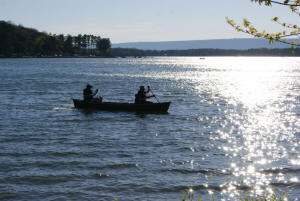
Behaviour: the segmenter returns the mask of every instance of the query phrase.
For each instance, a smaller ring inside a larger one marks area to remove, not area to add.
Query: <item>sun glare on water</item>
[[[297,129],[296,125],[300,125],[296,115],[294,106],[297,99],[296,91],[290,90],[299,86],[297,70],[299,65],[298,61],[294,61],[287,58],[264,58],[243,57],[239,58],[220,58],[216,59],[208,58],[203,68],[215,69],[209,72],[200,73],[194,78],[196,82],[201,83],[195,88],[200,92],[205,90],[216,96],[226,100],[228,107],[223,110],[225,123],[218,131],[219,139],[227,141],[222,148],[225,153],[229,156],[232,162],[229,168],[232,173],[233,177],[229,178],[227,182],[221,185],[224,188],[223,193],[231,196],[238,196],[242,189],[247,189],[255,195],[264,195],[268,190],[273,188],[272,184],[282,180],[286,182],[294,182],[298,181],[298,176],[290,176],[284,173],[278,176],[277,172],[295,165],[299,166],[299,158],[297,153],[299,152],[299,143],[295,138],[295,134]]]

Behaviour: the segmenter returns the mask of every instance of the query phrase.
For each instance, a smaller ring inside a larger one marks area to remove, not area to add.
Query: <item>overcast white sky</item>
[[[235,38],[245,38],[249,36],[242,33],[238,33],[229,26],[225,21],[225,17],[233,18],[237,22],[241,22],[244,17],[253,22],[259,28],[273,31],[277,30],[281,27],[270,21],[271,17],[279,16],[289,23],[298,23],[299,17],[290,13],[288,8],[281,6],[264,7],[254,3],[249,0],[0,0],[0,20],[11,21],[17,24],[21,24],[26,27],[34,28],[40,31],[45,31],[49,33],[64,34],[92,34],[110,38],[112,43],[129,42],[164,41],[197,40]]]

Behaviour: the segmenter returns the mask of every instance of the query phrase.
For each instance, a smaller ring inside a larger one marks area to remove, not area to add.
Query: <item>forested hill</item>
[[[109,56],[110,52],[111,44],[110,39],[106,38],[101,38],[100,36],[88,35],[87,34],[74,36],[68,35],[66,36],[62,34],[58,35],[54,35],[42,32],[36,30],[31,28],[27,28],[20,25],[15,25],[11,23],[3,21],[0,21],[0,57],[41,57],[64,56]]]

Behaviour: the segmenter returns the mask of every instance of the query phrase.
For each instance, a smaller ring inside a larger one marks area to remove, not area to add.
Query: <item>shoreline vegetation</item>
[[[196,57],[223,56],[260,56],[293,56],[295,57],[300,56],[300,48],[294,48],[295,52],[293,54],[290,48],[282,48],[270,49],[266,48],[254,49],[243,50],[229,49],[199,49],[177,50],[141,50],[137,49],[117,48],[111,48],[111,57],[136,57],[159,56],[192,56]]]
[[[293,55],[291,48],[266,48],[242,50],[234,49],[198,49],[176,50],[143,50],[131,48],[111,48],[111,43],[109,38],[102,38],[98,36],[83,34],[85,35],[80,34],[76,36],[66,35],[61,34],[59,35],[40,32],[31,28],[26,28],[21,25],[15,25],[10,22],[0,21],[0,58],[117,58],[134,57],[138,58],[152,56],[197,56],[201,57],[212,56],[300,56],[300,48],[295,48]]]
[[[34,29],[30,28],[26,28],[21,25],[14,25],[13,23],[2,21],[0,21],[0,58],[11,58],[34,57],[57,57],[62,56],[66,57],[81,56],[97,56],[106,57],[110,55],[111,43],[109,38],[102,38],[99,36],[88,34],[79,34],[75,36],[59,34],[60,35],[53,34],[49,34],[45,32],[40,32]]]
[[[268,49],[252,49],[250,50],[257,51],[257,53],[249,53],[249,51],[245,50],[245,51],[229,53],[224,52],[223,53],[221,49],[217,49],[215,50],[220,50],[220,53],[210,54],[191,54],[193,55],[187,54],[184,55],[180,54],[153,54],[149,55],[145,54],[130,54],[114,55],[114,54],[107,56],[94,56],[92,55],[88,56],[72,55],[74,56],[53,55],[54,56],[49,55],[33,56],[10,56],[8,57],[0,56],[0,59],[21,59],[48,58],[136,58],[157,57],[200,57],[200,59],[204,59],[204,57],[299,57],[300,53],[297,54],[292,54],[290,53],[291,49],[284,49],[283,50],[287,50],[282,52],[282,50],[282,49],[273,51],[269,52]],[[205,49],[200,49],[204,51],[207,50]],[[300,52],[300,48],[297,50]],[[212,50],[213,49],[206,49],[208,50]],[[126,49],[123,51],[126,52]]]

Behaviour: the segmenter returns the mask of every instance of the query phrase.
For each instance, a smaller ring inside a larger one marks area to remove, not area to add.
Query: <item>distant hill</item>
[[[270,45],[267,40],[261,39],[252,39],[226,39],[206,40],[202,40],[180,41],[176,41],[154,42],[136,42],[122,43],[112,44],[112,48],[134,48],[142,50],[177,50],[198,49],[220,49],[227,50],[225,49],[245,50],[249,49],[270,48],[290,48],[290,46],[286,44],[279,43],[275,43]]]

